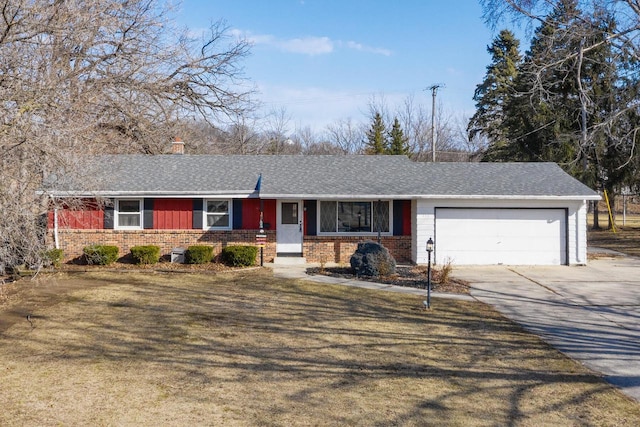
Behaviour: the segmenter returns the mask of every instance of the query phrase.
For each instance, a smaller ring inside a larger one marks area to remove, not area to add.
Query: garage
[[[435,259],[438,264],[450,261],[454,264],[469,265],[567,265],[567,210],[560,208],[529,209],[525,208],[445,208],[435,208],[435,234],[436,246]]]

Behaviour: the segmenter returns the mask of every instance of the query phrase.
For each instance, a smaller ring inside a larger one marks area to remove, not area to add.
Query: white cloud
[[[297,38],[286,40],[282,40],[278,42],[278,46],[284,51],[294,53],[298,53],[312,55],[327,54],[333,52],[334,48],[333,42],[327,37],[306,37],[304,38]]]
[[[384,48],[378,48],[367,46],[353,41],[349,41],[344,44],[347,48],[364,52],[378,54],[386,56],[389,56],[393,53],[389,50]]]
[[[327,37],[310,37],[286,39],[281,39],[269,34],[256,34],[235,29],[230,31],[233,36],[243,38],[255,45],[262,45],[272,47],[280,50],[284,52],[312,55],[327,54],[333,52],[334,46],[333,42]]]
[[[343,42],[339,40],[334,41],[325,36],[319,37],[313,36],[285,39],[279,38],[273,35],[265,34],[254,34],[250,32],[234,29],[230,32],[233,36],[243,38],[256,45],[262,45],[272,47],[280,50],[284,52],[309,55],[313,56],[333,53],[336,47],[343,48],[387,56],[390,56],[392,52],[388,49],[371,47],[353,41]]]
[[[365,123],[369,120],[367,106],[372,97],[379,95],[374,92],[362,92],[314,87],[299,87],[260,85],[259,88],[265,111],[276,110],[284,107],[291,118],[290,128],[308,126],[317,132],[325,129],[327,125],[333,124],[340,120],[350,119],[358,123]],[[395,92],[384,94],[384,101],[392,111],[401,105],[408,95],[408,93]]]
[[[368,98],[369,93],[356,93],[347,91],[313,87],[296,87],[261,85],[259,89],[262,95],[265,110],[277,109],[284,107],[292,120],[290,124],[292,128],[300,125],[308,126],[317,131],[323,130],[325,126],[334,122],[339,119],[351,118],[356,120],[360,120]]]

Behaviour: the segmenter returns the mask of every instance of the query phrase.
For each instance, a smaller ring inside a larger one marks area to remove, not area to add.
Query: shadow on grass
[[[578,417],[587,424],[599,424],[603,421],[640,421],[640,408],[611,389],[607,384],[483,304],[438,299],[433,310],[424,311],[420,297],[278,279],[264,271],[217,275],[125,274],[83,275],[85,281],[101,286],[72,294],[75,299],[43,310],[30,329],[25,325],[9,329],[2,338],[6,345],[0,358],[23,358],[25,371],[35,359],[77,368],[100,365],[100,372],[91,372],[107,381],[120,371],[128,373],[128,387],[169,390],[170,397],[190,405],[221,400],[233,411],[241,411],[245,423],[284,424],[422,425],[432,420],[438,424],[487,424],[512,425],[527,420],[561,423]]]

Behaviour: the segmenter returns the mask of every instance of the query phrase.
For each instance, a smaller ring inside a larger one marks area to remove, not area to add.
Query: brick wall
[[[169,255],[172,249],[178,247],[186,248],[192,245],[210,245],[214,247],[214,255],[218,255],[224,247],[231,245],[255,245],[257,230],[208,231],[196,230],[139,230],[134,231],[128,230],[58,230],[60,247],[64,252],[65,261],[72,260],[83,255],[82,249],[86,246],[93,244],[114,245],[120,247],[120,257],[130,255],[130,247],[144,245],[158,245],[161,249],[161,255]],[[275,231],[267,231],[267,244],[264,250],[264,262],[272,261],[275,255]],[[48,236],[53,241],[52,235]]]
[[[358,243],[369,240],[372,241],[377,241],[377,237],[369,238],[354,236],[329,237],[325,236],[305,236],[304,241],[304,254],[308,262],[333,262],[343,264],[348,264],[351,256],[356,250]],[[411,263],[411,236],[383,236],[381,239],[381,244],[386,247],[398,263]]]
[[[61,229],[59,233],[60,248],[64,251],[65,262],[82,256],[82,249],[86,246],[93,244],[114,245],[120,247],[120,257],[130,255],[130,247],[142,245],[158,245],[161,249],[161,255],[169,255],[172,249],[178,247],[186,248],[192,245],[210,245],[214,247],[214,255],[219,254],[224,247],[231,245],[255,245],[257,230],[208,231],[194,230],[76,230]],[[348,264],[351,256],[356,249],[358,243],[368,240],[378,241],[376,237],[368,238],[353,236],[330,237],[326,236],[305,236],[303,252],[308,262],[331,262]],[[384,236],[381,241],[398,263],[411,263],[411,236]],[[276,254],[275,246],[276,236],[275,230],[267,230],[267,243],[264,249],[264,262],[272,262]],[[49,236],[52,242],[54,237]]]

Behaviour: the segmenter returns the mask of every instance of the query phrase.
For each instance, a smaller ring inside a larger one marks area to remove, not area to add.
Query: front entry
[[[302,257],[303,231],[303,202],[300,200],[292,201],[279,201],[277,205],[276,249],[277,256],[298,256]]]

